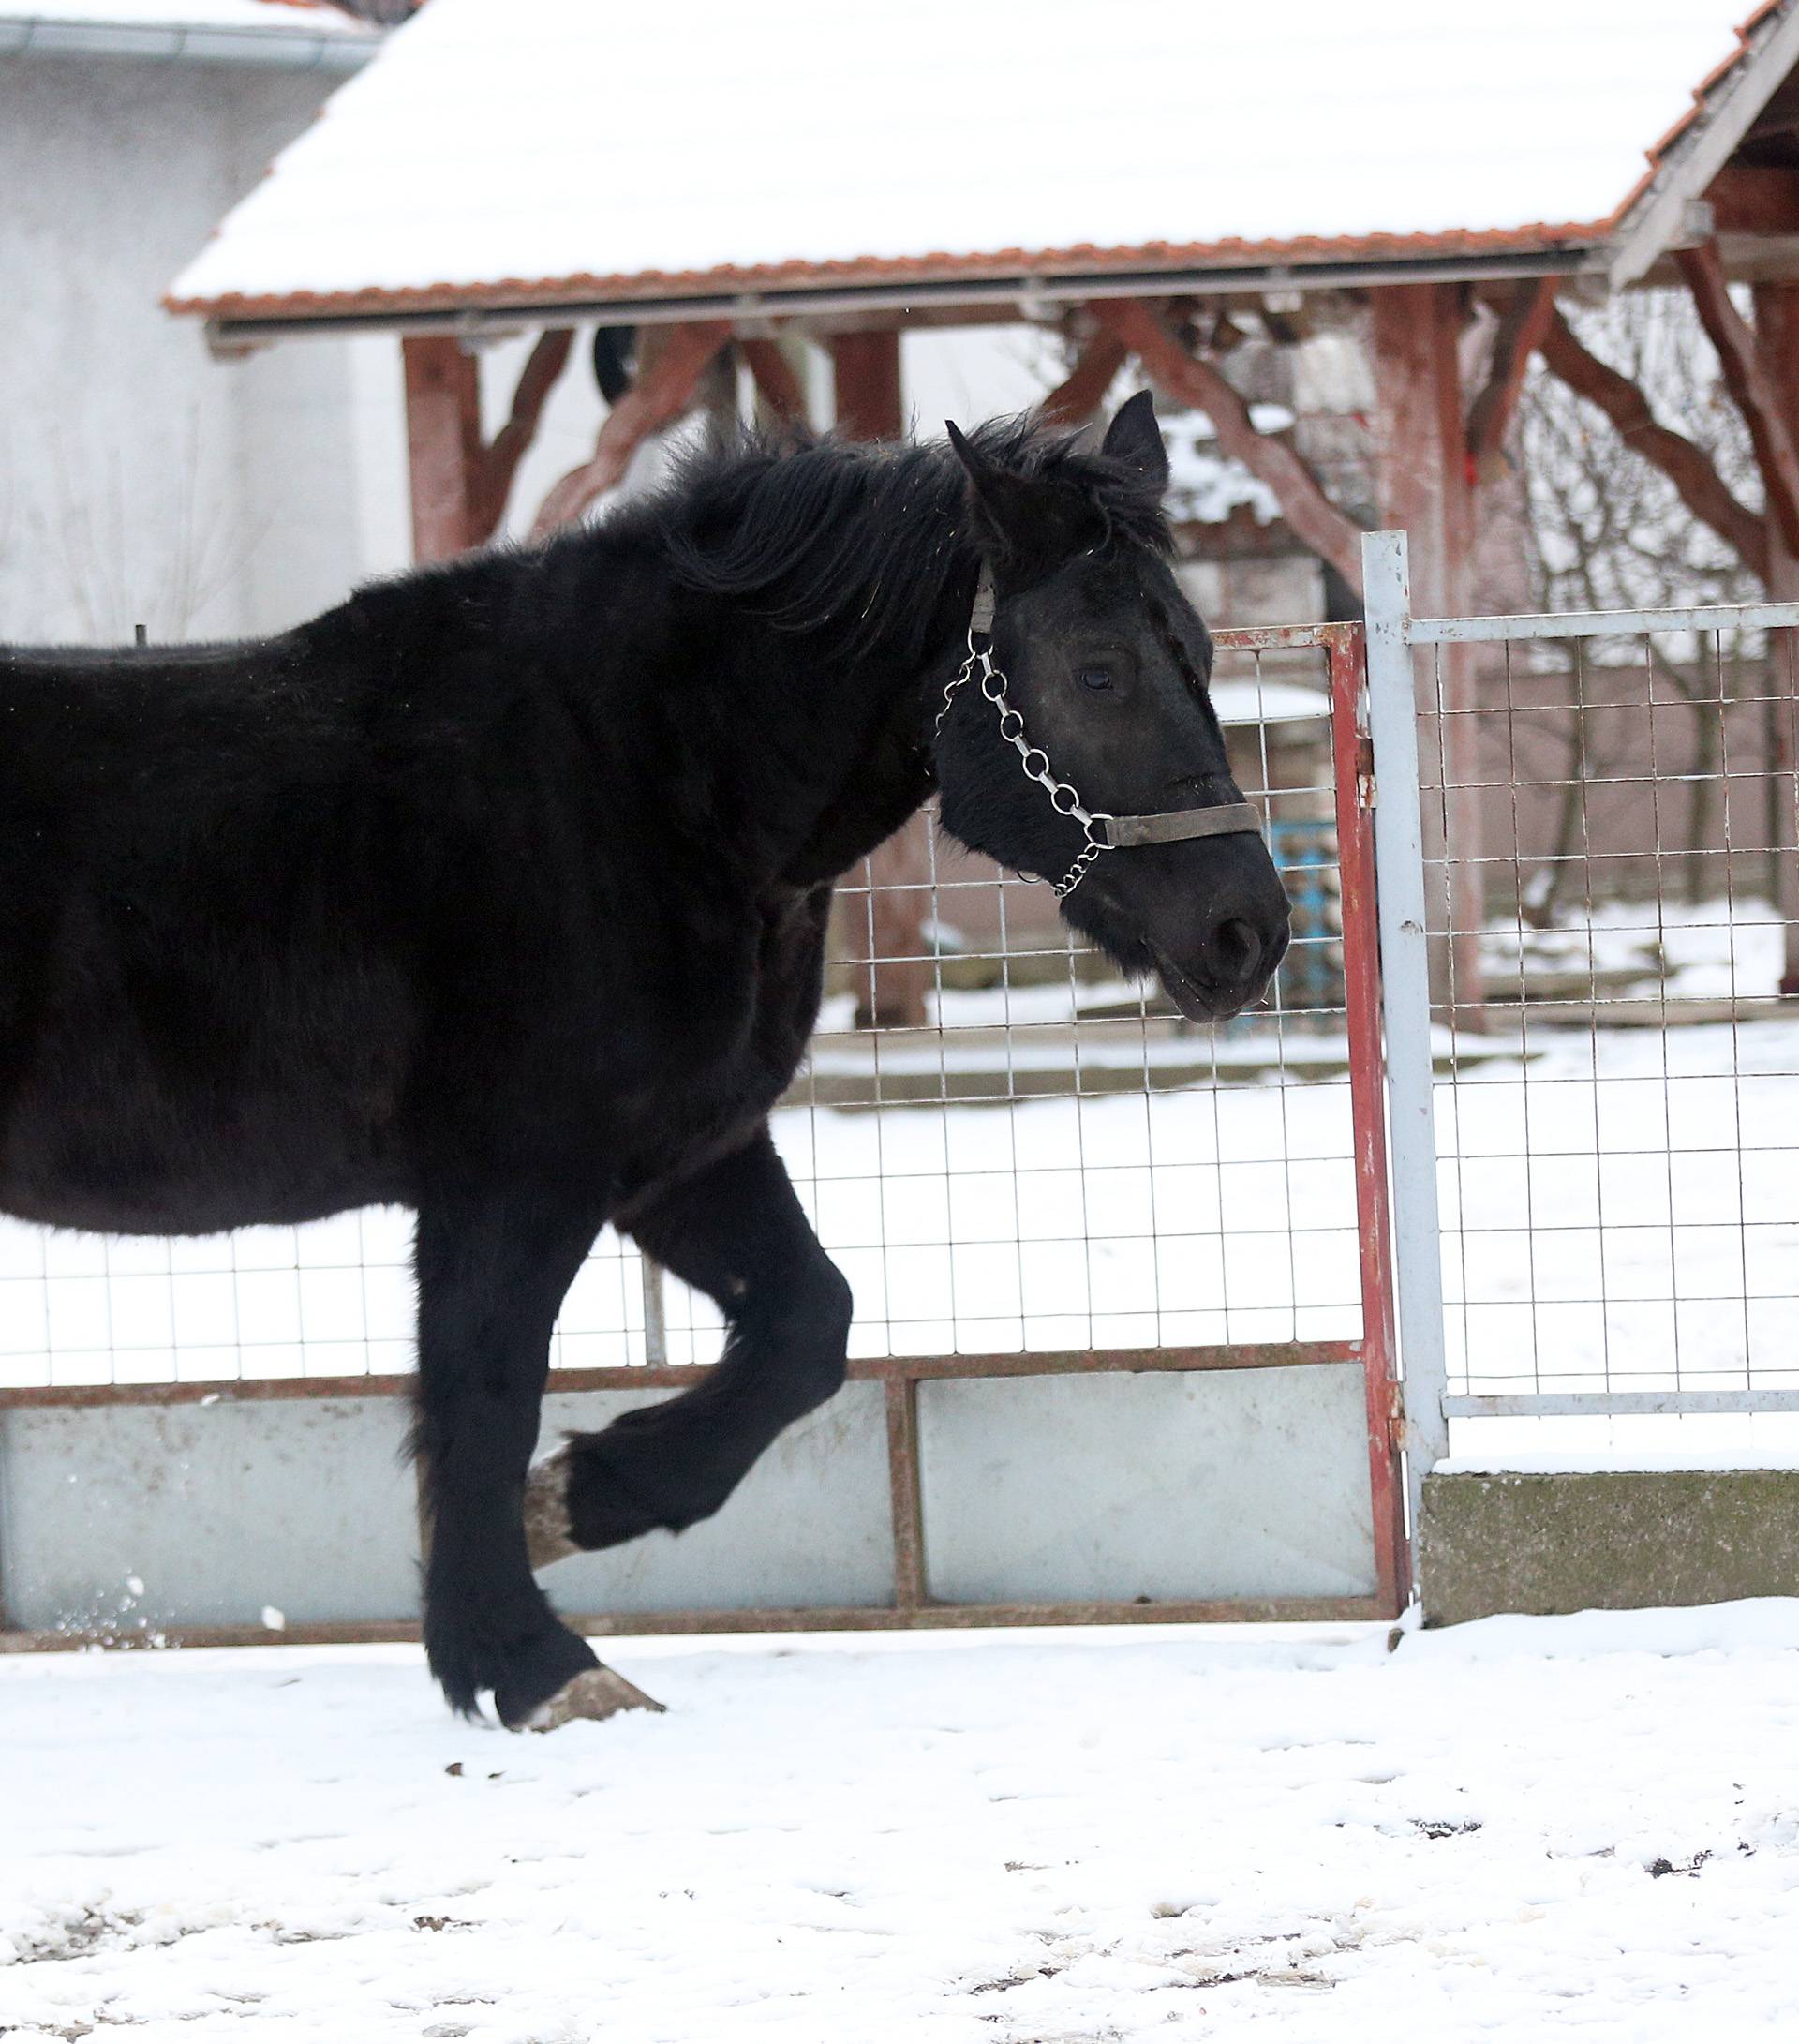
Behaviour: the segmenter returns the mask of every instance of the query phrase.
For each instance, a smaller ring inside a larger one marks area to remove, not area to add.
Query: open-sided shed
[[[540,530],[574,517],[620,478],[635,446],[690,407],[721,351],[735,347],[777,413],[801,403],[783,336],[829,351],[840,427],[869,437],[902,431],[901,330],[1025,320],[1060,326],[1077,352],[1046,414],[1084,419],[1133,357],[1152,384],[1209,414],[1221,444],[1271,487],[1292,531],[1355,587],[1360,530],[1282,435],[1262,433],[1219,363],[1245,310],[1276,337],[1316,309],[1353,308],[1374,357],[1375,515],[1410,530],[1418,610],[1463,611],[1480,498],[1532,352],[1593,398],[1782,596],[1799,584],[1799,0],[1770,0],[1734,28],[1739,0],[1528,0],[1495,13],[1414,0],[1304,0],[1272,12],[1121,0],[1099,20],[1074,0],[885,1],[846,11],[813,0],[621,13],[573,0],[428,0],[231,214],[169,291],[171,310],[203,317],[226,351],[321,333],[391,330],[405,347],[415,545],[421,559],[447,556],[491,536],[576,323],[630,324],[641,335],[634,380],[606,416],[592,455],[538,509]],[[1598,294],[1652,278],[1688,283],[1754,436],[1767,510],[1737,503],[1698,451],[1654,422],[1641,394],[1585,352],[1556,311],[1557,293]],[[476,342],[540,331],[498,436],[483,440]],[[1453,650],[1442,673],[1449,709],[1470,683]],[[1728,294],[1731,279],[1755,283],[1753,325]],[[1450,835],[1476,844],[1473,808]],[[1479,989],[1471,949],[1457,983]]]

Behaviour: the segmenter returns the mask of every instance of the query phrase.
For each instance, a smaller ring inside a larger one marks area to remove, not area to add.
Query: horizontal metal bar
[[[901,1381],[1147,1372],[1190,1372],[1359,1363],[1362,1354],[1359,1339],[1203,1346],[857,1358],[847,1365],[853,1380]],[[48,1386],[0,1387],[0,1408],[207,1405],[212,1403],[409,1395],[414,1380],[410,1374]],[[551,1392],[679,1389],[706,1380],[712,1365],[648,1365],[553,1369],[547,1383]]]
[[[1252,652],[1297,648],[1325,648],[1355,638],[1364,629],[1359,620],[1294,625],[1226,628],[1212,633],[1214,652]]]
[[[1022,313],[1037,306],[1112,297],[1150,297],[1260,291],[1337,290],[1396,282],[1480,281],[1577,274],[1595,265],[1596,251],[1571,247],[1564,252],[1456,256],[1408,261],[1233,265],[1120,271],[1075,271],[874,282],[861,287],[831,284],[676,296],[597,291],[591,295],[481,306],[447,306],[331,313],[212,318],[206,329],[210,346],[224,354],[288,338],[322,338],[374,332],[413,335],[446,333],[468,336],[606,319],[641,325],[714,319],[763,321],[888,312],[908,315],[965,306],[1017,306]]]
[[[1708,632],[1799,628],[1799,603],[1762,603],[1732,605],[1693,606],[1559,614],[1521,614],[1511,616],[1410,619],[1405,636],[1412,645],[1632,635],[1680,631]]]
[[[595,1637],[698,1634],[970,1630],[1038,1626],[1360,1622],[1384,1620],[1398,1615],[1384,1599],[1364,1597],[968,1605],[959,1604],[674,1611],[564,1616],[567,1624]],[[112,1628],[0,1632],[0,1654],[54,1652],[103,1647],[137,1650],[191,1648],[418,1643],[418,1621],[397,1620],[290,1625],[278,1632],[254,1626],[143,1628],[125,1633]]]
[[[1443,1402],[1450,1417],[1593,1416],[1673,1414],[1744,1414],[1799,1411],[1799,1390],[1764,1390],[1742,1391],[1603,1392],[1484,1395],[1450,1395]]]

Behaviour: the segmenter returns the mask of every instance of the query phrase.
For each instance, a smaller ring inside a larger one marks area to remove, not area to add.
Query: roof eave
[[[734,275],[719,278],[617,278],[327,298],[166,300],[168,310],[205,318],[212,345],[220,352],[235,352],[284,338],[452,332],[473,337],[524,327],[611,321],[643,325],[721,318],[743,323],[918,311],[947,312],[1015,306],[1025,314],[1096,298],[1220,294],[1261,291],[1318,291],[1411,282],[1487,281],[1587,273],[1604,267],[1605,228],[1598,224],[1555,229],[1551,235],[1468,236],[1460,247],[1422,246],[1382,253],[1351,250],[1304,261],[1287,250],[1270,260],[1216,260],[1177,264],[1107,262],[1102,266],[955,268],[948,274],[885,264],[875,275]]]

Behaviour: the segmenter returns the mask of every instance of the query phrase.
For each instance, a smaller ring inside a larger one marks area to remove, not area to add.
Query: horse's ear
[[[1166,489],[1169,476],[1169,463],[1156,419],[1152,394],[1146,389],[1130,397],[1116,413],[1105,436],[1102,450],[1105,455],[1138,471],[1160,493]]]
[[[1001,559],[1033,553],[1037,527],[1042,523],[1034,485],[993,462],[950,421],[945,422],[948,439],[967,476],[970,501],[988,551]]]

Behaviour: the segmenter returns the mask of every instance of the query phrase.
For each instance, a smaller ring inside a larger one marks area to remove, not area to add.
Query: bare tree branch
[[[1768,560],[1767,530],[1763,520],[1736,499],[1701,446],[1656,420],[1646,397],[1636,384],[1586,350],[1557,307],[1552,310],[1543,338],[1541,352],[1555,375],[1611,419],[1624,443],[1665,474],[1688,510],[1730,545],[1757,574],[1765,578]]]

